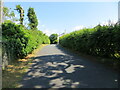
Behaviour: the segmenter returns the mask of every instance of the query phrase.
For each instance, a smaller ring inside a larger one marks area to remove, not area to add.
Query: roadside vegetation
[[[58,42],[58,34],[51,34],[49,37],[51,45],[52,44],[57,44]]]
[[[32,63],[32,57],[34,57],[34,55],[33,51],[35,51],[38,49],[39,49],[45,45],[50,44],[50,42],[49,37],[37,28],[38,24],[38,20],[34,10],[35,9],[30,7],[28,10],[28,14],[27,14],[29,22],[27,26],[25,25],[24,24],[24,10],[20,5],[16,5],[15,10],[17,10],[20,15],[20,19],[16,18],[15,15],[14,11],[10,11],[12,10],[6,7],[3,8],[4,16],[4,21],[2,24],[2,60],[3,64],[2,65],[2,88],[17,88],[18,85],[19,87],[19,83],[18,83],[22,78],[22,77],[28,69]]]
[[[62,45],[62,46],[78,52],[81,53],[87,54],[90,55],[97,56],[105,58],[109,58],[107,59],[105,59],[101,62],[106,63],[113,66],[119,67],[120,63],[119,60],[120,62],[120,25],[118,24],[112,25],[112,24],[108,26],[107,25],[105,26],[106,25],[103,26],[99,25],[93,28],[85,28],[81,30],[72,32],[68,34],[64,35],[60,37],[60,45]]]
[[[50,43],[49,38],[49,37],[45,35],[45,34],[40,31],[36,30],[29,30],[24,28],[23,26],[19,25],[16,24],[9,21],[5,22],[2,25],[3,32],[2,32],[4,45],[5,49],[8,49],[5,51],[11,51],[11,54],[14,54],[11,56],[15,57],[15,59],[19,58],[23,58],[30,53],[35,49],[39,46],[37,45],[44,44],[48,44]]]
[[[28,68],[32,63],[32,57],[34,57],[34,55],[33,51],[35,51],[48,44],[57,44],[58,40],[57,41],[58,36],[57,34],[53,34],[49,37],[37,28],[38,24],[38,21],[37,16],[34,10],[34,8],[29,7],[27,15],[29,23],[27,23],[27,27],[24,23],[24,9],[20,5],[16,5],[15,10],[17,10],[20,16],[20,18],[19,19],[15,17],[15,13],[8,8],[6,7],[3,8],[4,16],[4,21],[2,24],[2,56],[3,58],[6,52],[7,56],[7,58],[8,64],[7,64],[3,62],[3,68],[2,66],[3,71],[2,78],[3,84],[3,88],[15,88],[19,87],[19,83],[18,83],[22,78],[26,71],[27,73]],[[105,63],[114,67],[114,65],[117,69],[120,65],[120,25],[118,24],[112,25],[112,24],[108,26],[103,26],[99,25],[93,28],[87,28],[77,31],[72,32],[68,34],[66,34],[60,37],[60,45],[83,54],[85,54],[102,57],[105,59],[98,59],[102,61],[99,62]],[[16,21],[20,23],[16,24]]]
[[[48,44],[43,44],[41,45],[30,54],[29,54],[23,59],[19,59],[16,61],[12,62],[8,65],[7,65],[5,70],[2,71],[2,88],[19,88],[20,87],[20,83],[19,83],[22,79],[22,78],[28,70],[28,69],[32,64],[32,60],[33,62],[32,58],[36,56],[34,55],[43,47],[47,45]]]
[[[16,9],[14,10],[17,10],[19,12],[20,16],[19,22],[20,22],[19,24],[15,24],[16,21],[10,18],[15,16],[14,12],[9,9],[6,7],[5,6],[3,10],[4,12],[4,22],[2,24],[2,38],[3,46],[2,44],[3,50],[3,55],[6,52],[8,56],[9,61],[12,62],[14,60],[21,59],[25,57],[29,54],[40,45],[43,44],[49,44],[50,42],[49,37],[46,35],[41,31],[37,29],[38,22],[37,17],[35,13],[34,8],[31,8],[31,6],[28,10],[28,21],[29,19],[28,27],[24,25],[23,26],[24,16],[24,12],[23,8],[19,5],[16,5]]]

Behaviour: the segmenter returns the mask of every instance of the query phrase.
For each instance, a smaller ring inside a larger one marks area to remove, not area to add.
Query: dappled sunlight
[[[115,78],[115,82],[118,82],[117,78],[116,80]]]
[[[48,66],[57,67],[57,65],[55,64],[53,64],[50,62],[47,63]]]
[[[53,85],[52,89],[53,88],[61,88],[66,86],[62,84],[66,83],[65,82],[62,77],[60,78],[54,79],[50,81],[50,85]]]
[[[57,76],[57,73],[50,75],[46,75],[43,77],[52,78],[53,78]]]
[[[71,88],[76,88],[78,84],[79,85],[81,83],[78,82],[74,82],[73,84],[72,82]]]
[[[83,88],[96,87],[94,88],[102,87],[111,87],[113,84],[114,83],[110,81],[112,81],[116,82],[115,78],[116,76],[113,77],[112,73],[105,69],[104,69],[98,64],[88,61],[85,60],[81,58],[74,55],[72,55],[61,50],[64,54],[59,54],[59,51],[57,54],[47,55],[49,53],[45,51],[45,55],[36,56],[32,58],[33,60],[32,64],[25,76],[24,75],[23,80],[21,83],[21,88]],[[108,77],[107,72],[110,73],[111,73]],[[113,85],[116,87],[116,84]],[[107,81],[108,86],[106,84]],[[60,49],[59,47],[58,51]],[[113,78],[110,77],[112,76]],[[48,45],[47,47],[49,47]]]
[[[40,56],[32,58],[34,59],[34,60],[32,65],[27,73],[27,75],[22,79],[24,80],[21,87],[27,87],[23,85],[27,80],[28,82],[36,80],[38,78],[39,81],[40,79],[39,85],[35,85],[31,87],[36,88],[43,88],[46,86],[42,84],[47,84],[47,87],[56,88],[71,87],[69,88],[74,87],[72,88],[79,87],[77,86],[81,83],[78,81],[74,80],[71,78],[69,78],[73,76],[71,74],[70,77],[67,77],[67,73],[72,73],[77,72],[75,71],[80,69],[78,68],[82,68],[85,66],[77,64],[72,64],[73,61],[74,63],[74,58],[73,60],[72,56],[64,55],[50,55],[46,56]],[[48,83],[44,83],[45,80]]]
[[[34,86],[34,88],[41,88],[43,87],[39,85],[35,85],[37,86]]]
[[[75,72],[75,69],[76,67],[83,68],[85,67],[82,65],[76,65],[70,64],[72,65],[64,70],[68,73],[72,73]]]
[[[50,72],[57,73],[63,73],[63,71],[61,70],[53,70]]]
[[[25,62],[29,61],[25,59],[20,59],[18,61]]]
[[[15,66],[11,65],[7,65],[8,68],[13,68]]]
[[[28,59],[34,56],[33,54],[30,54],[26,56],[25,59]]]
[[[12,71],[12,69],[8,69],[5,71]]]
[[[69,84],[70,88],[75,88],[81,83],[77,82],[73,82],[69,79],[63,80],[65,79],[61,77],[61,78],[54,79],[50,81],[50,85],[54,85],[50,88],[61,88],[66,87],[66,84],[68,86]]]

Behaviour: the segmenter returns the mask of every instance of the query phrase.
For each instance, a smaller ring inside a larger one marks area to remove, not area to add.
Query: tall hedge
[[[105,26],[103,26],[99,25],[93,28],[88,28],[77,31],[72,32],[68,34],[64,35],[61,37],[60,38],[60,44],[65,47],[75,50],[79,52],[85,53],[89,54],[94,55],[105,57],[116,58],[120,59],[120,25],[116,24],[115,25]]]
[[[35,49],[39,46],[38,45],[45,43],[43,44],[49,44],[50,42],[49,37],[44,34],[40,31],[36,30],[37,31],[31,30],[26,30],[23,26],[19,25],[16,24],[11,22],[12,21],[7,21],[3,23],[2,26],[2,31],[3,43],[5,44],[3,44],[6,48],[7,50],[12,51],[14,57],[17,58],[22,58],[26,56],[26,55],[30,53]]]

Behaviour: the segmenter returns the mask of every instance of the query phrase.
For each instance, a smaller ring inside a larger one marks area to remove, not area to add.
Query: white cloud
[[[46,28],[47,27],[43,24],[42,24],[40,20],[38,20],[38,27],[37,25],[38,30],[45,30]]]
[[[49,29],[45,27],[47,26],[39,24],[38,26],[38,30],[42,31],[44,33],[49,36],[54,32]]]
[[[44,30],[43,29],[43,33],[44,33],[49,36],[54,33],[55,32],[53,32],[48,29]]]
[[[55,33],[59,34],[59,30],[55,29],[51,29],[45,25],[39,20],[38,21],[39,25],[37,26],[38,30],[42,31],[44,33],[49,36],[54,33]]]
[[[106,25],[113,24],[117,23],[117,20],[108,20],[110,21],[105,21],[100,23],[100,25]]]
[[[60,30],[55,29],[47,29],[49,28],[42,30],[42,32],[49,36],[52,34],[59,34],[57,35],[62,34],[58,31]]]
[[[117,20],[113,20],[112,23],[117,23],[119,21]]]
[[[85,28],[83,25],[79,25],[81,26],[76,26],[72,29],[75,30],[79,30]]]
[[[37,27],[39,30],[47,28],[44,26],[46,25],[41,24],[43,25],[39,24]]]

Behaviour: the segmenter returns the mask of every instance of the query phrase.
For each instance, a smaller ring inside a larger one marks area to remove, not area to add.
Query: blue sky
[[[33,7],[35,10],[37,17],[39,21],[38,29],[42,31],[48,35],[52,34],[53,33],[63,33],[66,29],[66,33],[72,32],[72,31],[80,29],[84,27],[88,28],[89,27],[93,27],[100,23],[103,24],[107,24],[105,23],[109,21],[108,20],[115,22],[118,20],[118,3],[116,2],[5,2],[4,5],[10,8],[15,9],[15,6],[19,4],[24,8],[25,12],[26,19],[27,17],[27,11],[29,7]],[[18,18],[19,16],[19,15],[16,10],[15,12],[17,15]],[[24,21],[27,22],[27,20]]]

